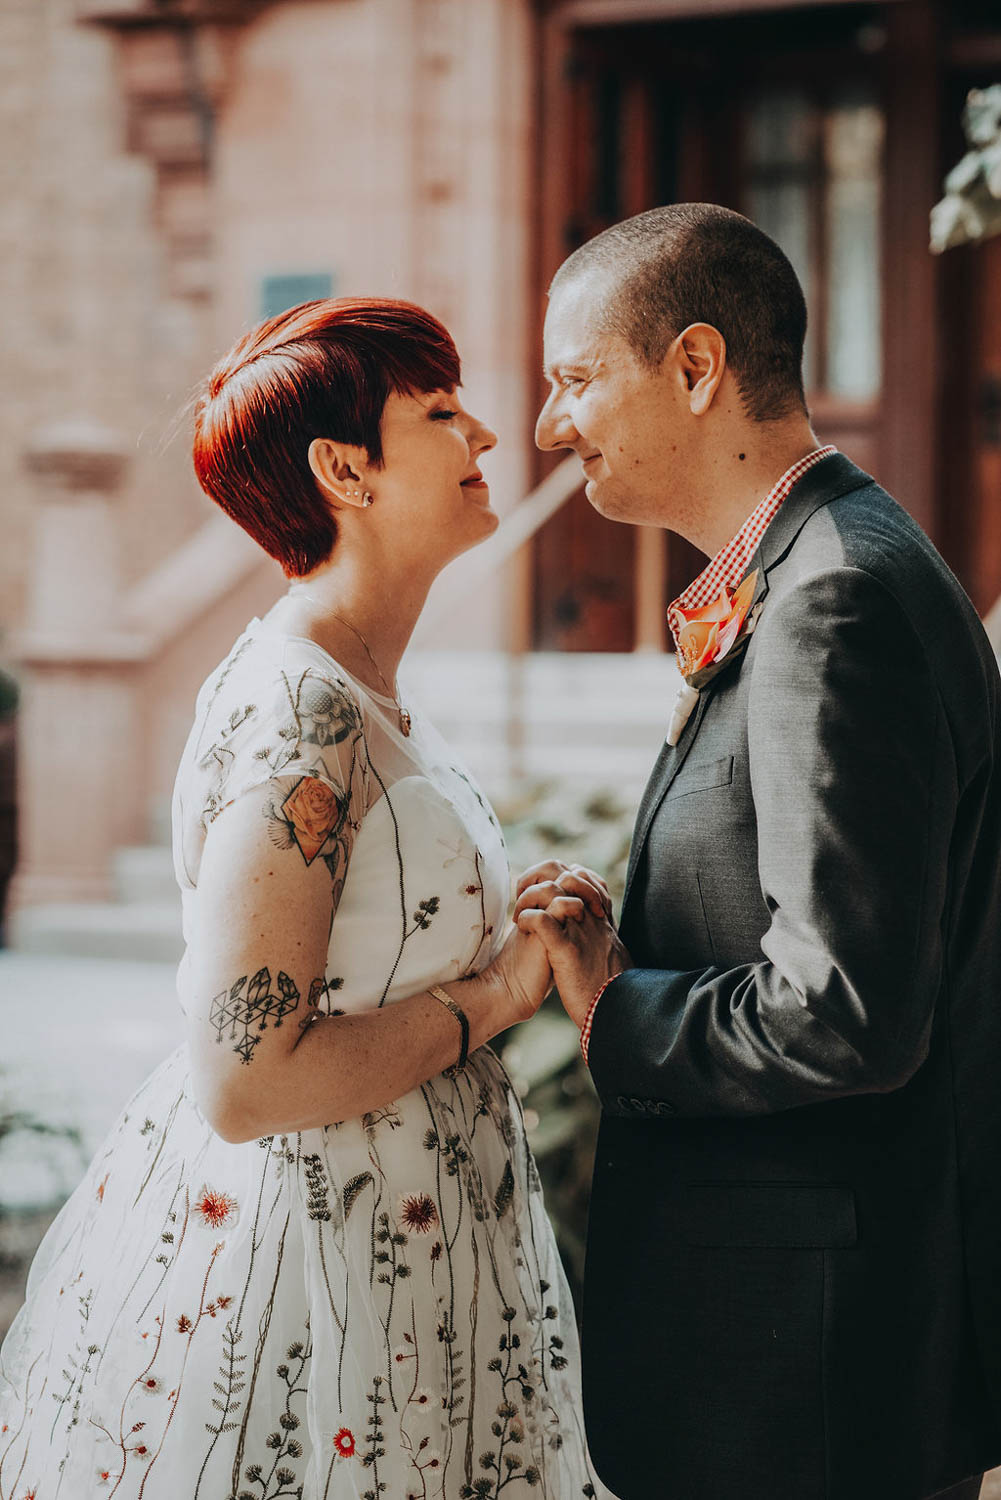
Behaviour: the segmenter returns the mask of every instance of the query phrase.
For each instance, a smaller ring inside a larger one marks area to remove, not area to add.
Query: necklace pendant
[[[409,737],[411,733],[412,723],[411,716],[402,706],[399,710],[399,723],[401,732],[405,737]]]

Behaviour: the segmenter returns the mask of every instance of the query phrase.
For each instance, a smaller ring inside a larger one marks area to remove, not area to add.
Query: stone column
[[[118,628],[120,597],[114,500],[126,470],[126,453],[115,435],[91,422],[52,424],[31,436],[24,458],[37,486],[35,534],[25,627],[12,643],[24,686],[18,732],[18,761],[21,859],[12,894],[13,905],[55,900],[104,899],[110,892],[110,855],[117,846],[141,836],[142,769],[136,762],[134,675],[150,649],[144,638]]]

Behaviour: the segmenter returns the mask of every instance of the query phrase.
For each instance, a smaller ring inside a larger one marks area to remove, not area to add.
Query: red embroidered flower
[[[194,1205],[194,1211],[204,1226],[217,1230],[233,1227],[238,1219],[238,1203],[236,1199],[203,1183],[199,1189]]]
[[[177,1320],[177,1331],[183,1334],[188,1332],[193,1328],[192,1320],[182,1313]]]
[[[233,1300],[231,1295],[220,1295],[215,1299],[218,1308],[225,1310]]]
[[[147,1375],[140,1380],[140,1388],[149,1394],[158,1394],[162,1389],[162,1381],[152,1375]]]
[[[402,1221],[411,1231],[423,1234],[429,1233],[439,1222],[439,1215],[433,1199],[425,1193],[406,1196],[400,1200],[400,1214]]]
[[[354,1455],[356,1446],[353,1433],[347,1427],[342,1427],[335,1435],[333,1440],[335,1448],[340,1455],[346,1457]]]

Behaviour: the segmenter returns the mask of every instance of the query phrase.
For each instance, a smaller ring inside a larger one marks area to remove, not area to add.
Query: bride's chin
[[[477,531],[471,538],[469,545],[473,546],[486,539],[496,531],[500,524],[500,516],[488,504],[477,510],[476,516],[477,520]]]

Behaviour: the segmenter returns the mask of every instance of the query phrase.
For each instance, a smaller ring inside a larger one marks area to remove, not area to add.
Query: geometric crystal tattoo
[[[299,1004],[300,993],[292,979],[283,971],[279,971],[276,982],[278,993],[272,993],[272,980],[270,970],[264,966],[249,981],[246,975],[237,980],[229,990],[223,990],[212,1000],[210,1022],[217,1030],[216,1040],[221,1043],[227,1028],[230,1039],[237,1042],[233,1049],[245,1064],[249,1064],[261,1036],[251,1034],[265,1032],[270,1017],[275,1030],[281,1026],[284,1016],[295,1010]]]

